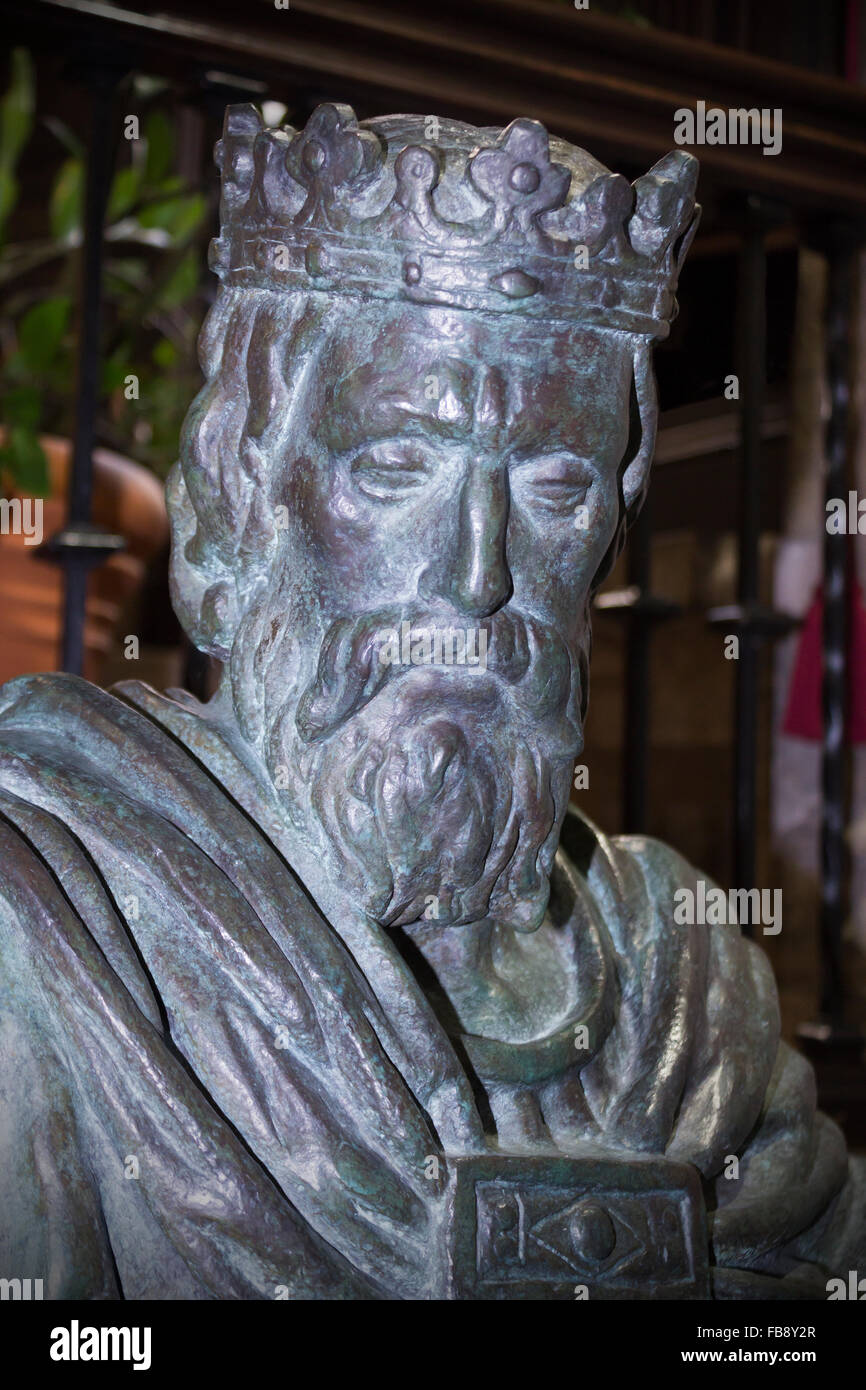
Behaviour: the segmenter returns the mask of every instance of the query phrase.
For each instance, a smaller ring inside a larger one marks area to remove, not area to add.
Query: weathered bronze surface
[[[201,336],[206,384],[191,409],[169,490],[174,604],[193,640],[225,663],[219,692],[208,705],[128,681],[109,694],[65,675],[18,679],[0,690],[0,986],[3,992],[0,1276],[43,1280],[49,1298],[652,1298],[825,1297],[828,1276],[864,1266],[863,1169],[849,1162],[839,1129],[815,1111],[812,1072],[780,1039],[775,989],[764,955],[732,925],[678,925],[673,894],[698,887],[698,874],[663,844],[637,837],[608,839],[567,806],[588,693],[589,605],[645,492],[657,421],[650,348],[669,329],[679,268],[697,222],[694,159],[672,153],[633,185],[526,119],[501,132],[405,115],[357,124],[349,108],[321,106],[302,132],[263,129],[253,108],[230,108],[221,145],[222,231],[212,258],[223,285]]]

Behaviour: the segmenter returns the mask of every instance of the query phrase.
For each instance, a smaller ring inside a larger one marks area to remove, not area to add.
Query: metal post
[[[124,70],[115,59],[89,56],[81,72],[92,93],[92,112],[86,184],[76,416],[67,521],[62,531],[44,546],[45,558],[59,560],[64,570],[64,620],[61,659],[62,670],[81,675],[84,663],[84,638],[87,577],[92,567],[123,545],[123,538],[104,533],[91,524],[94,424],[100,388],[103,230],[112,174],[114,144],[112,114],[114,91]]]
[[[761,435],[766,383],[766,256],[763,221],[753,209],[749,217],[740,262],[738,289],[738,372],[741,392],[740,509],[737,600],[740,610],[746,614],[759,599],[759,550],[761,507]],[[736,665],[735,717],[733,879],[737,887],[752,889],[756,875],[755,834],[758,739],[758,652],[760,637],[748,623],[739,630],[739,658]]]
[[[845,913],[845,831],[848,803],[848,764],[846,742],[849,587],[847,535],[824,532],[823,674],[822,683],[823,729],[821,851],[822,868],[820,934],[821,950],[820,1018],[835,1031],[844,1027],[844,1000],[842,942]],[[851,247],[837,243],[830,252],[828,290],[827,357],[831,410],[826,432],[826,459],[825,498],[848,498],[849,316],[853,285]]]
[[[823,711],[820,942],[820,985],[818,1019],[798,1025],[798,1040],[815,1066],[822,1105],[831,1115],[845,1115],[850,1123],[857,1111],[851,1100],[864,1094],[864,1034],[846,1018],[843,934],[847,909],[848,869],[845,834],[849,815],[850,755],[847,737],[849,592],[852,556],[847,535],[824,533],[824,551],[822,658],[822,707]],[[848,499],[849,465],[849,363],[850,317],[855,282],[854,253],[862,241],[863,229],[852,224],[837,223],[819,228],[819,244],[828,261],[826,356],[831,409],[825,433],[825,499]]]
[[[759,742],[760,660],[766,644],[783,636],[797,625],[797,620],[760,602],[760,545],[763,485],[762,435],[766,387],[767,306],[766,299],[766,232],[773,223],[788,219],[787,209],[764,198],[747,198],[744,237],[739,260],[736,316],[737,338],[737,371],[740,393],[738,572],[736,603],[709,610],[708,622],[726,635],[736,634],[739,640],[738,659],[735,664],[735,717],[734,721],[732,875],[734,886],[749,890],[756,886],[756,813]],[[751,921],[740,924],[744,935],[752,935]]]

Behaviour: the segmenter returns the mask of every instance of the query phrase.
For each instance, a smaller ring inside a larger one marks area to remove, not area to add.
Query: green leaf
[[[147,150],[145,166],[145,181],[149,186],[159,185],[169,174],[173,164],[175,151],[173,125],[163,110],[155,109],[147,116],[144,127],[144,134]]]
[[[187,184],[182,176],[176,174],[172,174],[163,178],[160,182],[157,191],[161,198],[166,198],[187,188]]]
[[[121,347],[102,364],[102,387],[105,394],[110,394],[123,386],[125,378],[128,373],[128,361],[126,347]]]
[[[34,385],[20,385],[4,392],[0,409],[4,425],[8,427],[21,426],[35,432],[39,428],[42,406],[41,391]]]
[[[163,310],[173,308],[189,299],[196,291],[199,281],[199,256],[195,248],[191,248],[183,256],[175,269],[168,278],[155,298],[154,307]]]
[[[55,181],[50,197],[50,220],[52,233],[56,238],[66,239],[72,232],[81,228],[83,215],[84,181],[84,169],[81,161],[73,158],[64,162]]]
[[[142,179],[141,166],[129,165],[117,171],[113,179],[107,206],[106,216],[109,223],[116,221],[126,214],[134,206],[140,191]]]
[[[172,367],[178,359],[178,350],[175,344],[166,338],[162,338],[155,346],[152,353],[152,360],[158,366],[165,369]]]
[[[48,462],[44,451],[35,432],[23,426],[17,426],[9,430],[8,442],[0,451],[0,467],[8,472],[19,490],[39,496],[46,496],[50,489]]]
[[[141,226],[148,228],[160,228],[168,232],[176,244],[187,239],[199,224],[204,216],[206,208],[206,200],[201,194],[194,194],[158,201],[141,210],[138,217]]]
[[[59,397],[63,406],[69,411],[73,409],[73,403],[76,386],[77,364],[72,351],[63,351],[56,357],[45,380],[51,391]],[[64,432],[69,432],[71,425],[68,429],[64,428]]]
[[[0,166],[0,236],[2,236],[5,224],[16,203],[19,189],[18,182],[15,176],[9,168]]]
[[[0,165],[9,170],[13,169],[32,129],[35,103],[35,92],[32,61],[28,52],[21,48],[15,48],[11,54],[10,71],[10,84],[0,102]]]
[[[10,353],[3,363],[3,376],[10,380],[21,380],[29,375],[28,367],[20,351],[15,350]]]
[[[68,297],[59,296],[47,299],[31,308],[22,318],[18,331],[18,349],[28,368],[35,373],[44,372],[51,364],[57,352],[68,324],[71,302]]]
[[[104,269],[109,295],[127,296],[131,288],[140,292],[144,291],[150,283],[153,273],[144,258],[115,256],[105,260]]]

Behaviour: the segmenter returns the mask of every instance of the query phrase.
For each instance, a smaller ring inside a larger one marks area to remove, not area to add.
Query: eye
[[[559,514],[570,513],[584,502],[594,479],[587,463],[570,455],[551,455],[531,460],[515,469],[512,482],[512,492],[520,493],[528,504]]]
[[[350,472],[354,482],[365,495],[381,500],[397,500],[421,488],[428,480],[432,471],[432,463],[423,449],[417,445],[397,442],[386,442],[367,449],[354,458],[350,466]]]

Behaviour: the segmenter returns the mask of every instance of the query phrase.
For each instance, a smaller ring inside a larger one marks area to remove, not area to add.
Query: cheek
[[[518,577],[527,589],[544,588],[554,583],[573,593],[588,585],[607,550],[615,532],[619,513],[618,495],[615,486],[596,481],[590,488],[582,504],[572,510],[563,513],[513,506],[509,517],[508,542],[509,561],[517,584]]]
[[[566,639],[576,643],[583,630],[585,602],[589,587],[609,547],[617,526],[618,504],[615,490],[596,483],[587,496],[586,528],[575,527],[573,516],[528,517],[525,513],[513,512],[509,522],[508,545],[515,603],[523,603],[539,617],[548,619]]]
[[[299,553],[326,607],[329,600],[342,610],[346,603],[360,610],[400,594],[402,575],[418,546],[411,538],[417,527],[360,497],[349,481],[341,477],[328,461],[320,463],[300,457],[293,466],[283,499],[287,507],[293,548]]]

